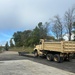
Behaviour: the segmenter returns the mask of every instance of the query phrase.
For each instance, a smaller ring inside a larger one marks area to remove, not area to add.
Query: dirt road
[[[75,75],[75,59],[74,59],[70,62],[65,61],[64,63],[60,63],[50,62],[48,61],[44,58],[38,58],[23,56],[19,56],[17,52],[6,51],[8,52],[4,52],[0,54],[0,75]]]

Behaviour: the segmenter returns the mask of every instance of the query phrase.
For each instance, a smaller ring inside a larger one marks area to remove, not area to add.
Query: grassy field
[[[12,48],[9,48],[10,51],[14,51],[21,52],[27,52],[32,53],[33,52],[33,48],[29,47],[16,47]]]
[[[1,53],[5,50],[4,47],[0,47],[0,53]]]

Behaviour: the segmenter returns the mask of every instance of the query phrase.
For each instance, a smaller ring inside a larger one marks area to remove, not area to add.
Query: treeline
[[[38,25],[32,30],[18,31],[14,33],[12,38],[10,40],[10,47],[17,46],[15,47],[27,46],[25,47],[31,46],[35,46],[33,45],[39,44],[39,40],[41,39],[56,40],[64,40],[63,37],[67,35],[68,36],[68,40],[71,41],[71,37],[73,33],[74,36],[73,37],[74,42],[75,40],[75,8],[73,8],[69,9],[69,10],[65,12],[64,17],[65,18],[60,18],[60,16],[58,15],[54,16],[54,18],[49,20],[51,21],[48,23],[47,21],[44,25],[42,22],[38,23]],[[14,45],[13,43],[13,39],[15,43]],[[9,43],[7,42],[5,46]]]
[[[50,39],[54,40],[54,37],[50,36],[48,36],[48,24],[46,23],[43,25],[41,21],[38,25],[39,26],[37,26],[32,30],[26,30],[22,32],[23,31],[19,31],[15,33],[14,32],[13,38],[15,42],[15,46],[19,47],[24,46],[28,47],[29,46],[33,46],[37,44],[39,44],[40,39]]]

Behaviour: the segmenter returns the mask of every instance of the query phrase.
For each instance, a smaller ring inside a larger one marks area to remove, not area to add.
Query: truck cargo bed
[[[47,50],[60,52],[65,53],[75,53],[75,42],[71,41],[64,41],[60,42],[43,42],[42,45],[42,50]]]

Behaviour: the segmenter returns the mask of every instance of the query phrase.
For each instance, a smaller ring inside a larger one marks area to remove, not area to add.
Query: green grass
[[[0,53],[1,53],[5,50],[4,47],[0,47]]]
[[[1,49],[0,52],[1,53],[2,53]]]
[[[32,53],[33,52],[33,48],[31,47],[16,47],[12,48],[9,48],[9,51],[13,51],[22,52],[27,52]]]

